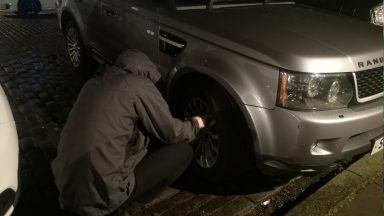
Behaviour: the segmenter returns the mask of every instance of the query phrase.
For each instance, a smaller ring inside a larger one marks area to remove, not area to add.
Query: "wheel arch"
[[[176,73],[168,83],[167,85],[168,99],[173,103],[175,99],[183,93],[183,88],[187,88],[193,85],[197,85],[202,82],[205,83],[214,83],[218,84],[226,90],[239,107],[243,107],[244,103],[233,87],[230,84],[230,83],[220,77],[196,68],[187,67],[178,69]]]
[[[77,26],[77,27],[80,32],[83,42],[86,44],[88,40],[86,39],[87,37],[85,30],[84,32],[84,27],[82,21],[81,23],[81,18],[77,16],[73,13],[67,8],[66,8],[62,11],[59,22],[61,27],[62,33],[65,34],[65,26],[69,21],[73,21]]]
[[[243,119],[242,119],[246,124],[253,147],[256,154],[259,148],[258,143],[258,139],[254,124],[244,102],[239,95],[234,87],[227,81],[221,77],[214,75],[216,73],[210,73],[202,69],[194,68],[190,67],[186,67],[178,70],[177,71],[167,85],[167,97],[171,104],[175,104],[178,98],[182,97],[185,90],[193,85],[198,85],[202,83],[208,83],[217,84],[224,89],[235,103],[237,107],[240,111],[242,115]]]
[[[72,20],[76,23],[76,21],[74,17],[68,10],[64,10],[61,15],[60,22],[61,28],[63,35],[65,32],[65,27],[66,23]]]

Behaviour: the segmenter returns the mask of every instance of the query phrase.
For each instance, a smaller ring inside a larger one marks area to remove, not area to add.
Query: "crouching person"
[[[155,66],[144,54],[136,50],[126,50],[116,59],[116,65],[108,68],[104,75],[90,79],[83,87],[63,129],[58,147],[57,157],[52,163],[52,169],[57,187],[60,193],[59,200],[61,207],[76,214],[97,216],[108,215],[151,215],[145,208],[138,208],[134,200],[145,193],[153,189],[169,185],[179,177],[189,164],[193,157],[193,151],[189,143],[195,138],[200,129],[204,127],[204,122],[202,118],[196,117],[183,121],[172,117],[167,104],[154,84],[161,78]],[[163,143],[162,147],[151,154],[147,154],[147,149],[150,139]]]

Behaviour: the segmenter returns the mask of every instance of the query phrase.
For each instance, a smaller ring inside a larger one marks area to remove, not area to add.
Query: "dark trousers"
[[[186,143],[182,144],[165,145],[153,152],[148,154],[142,159],[137,166],[134,171],[136,180],[134,190],[130,197],[123,206],[127,205],[131,202],[136,200],[148,192],[166,187],[170,185],[180,177],[189,165],[194,155],[193,150],[190,144]],[[117,211],[108,214],[108,216],[113,216],[117,215]]]
[[[178,179],[189,165],[193,157],[193,150],[190,144],[186,143],[184,144],[180,144],[166,145],[144,157],[142,161],[136,166],[135,171],[136,182],[134,190],[127,202],[134,201],[146,193],[152,190],[168,186]]]

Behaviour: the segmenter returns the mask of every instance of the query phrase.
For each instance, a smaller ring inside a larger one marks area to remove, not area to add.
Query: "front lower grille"
[[[7,189],[1,193],[0,196],[0,215],[5,215],[9,209],[13,204],[15,199],[15,192],[11,189]]]
[[[383,92],[384,81],[383,72],[383,67],[378,67],[380,68],[369,69],[371,70],[362,71],[354,73],[355,82],[356,88],[356,96],[358,100],[359,103],[365,102],[376,99],[381,96],[382,96]]]

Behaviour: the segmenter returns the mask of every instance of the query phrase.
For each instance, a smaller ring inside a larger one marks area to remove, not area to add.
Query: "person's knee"
[[[194,152],[190,144],[188,143],[184,143],[186,144],[181,144],[183,148],[182,153],[183,151],[184,156],[183,157],[186,161],[186,163],[190,163],[194,156]]]
[[[174,158],[174,159],[178,161],[178,164],[184,164],[188,165],[190,163],[194,156],[194,152],[190,144],[188,143],[183,143],[179,144],[174,144],[172,154]]]

